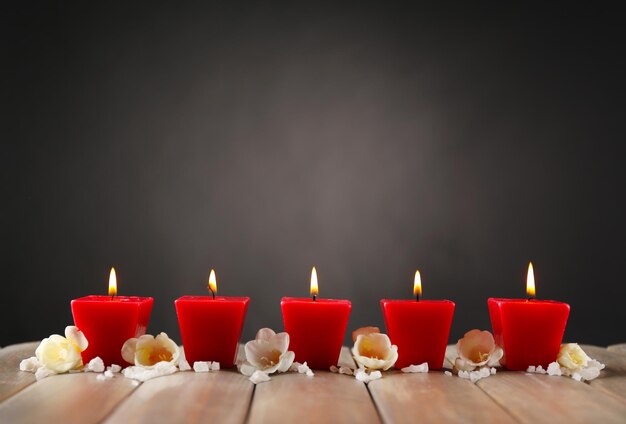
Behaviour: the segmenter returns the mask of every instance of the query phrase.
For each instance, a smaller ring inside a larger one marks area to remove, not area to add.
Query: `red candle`
[[[290,344],[289,349],[295,352],[295,360],[302,363],[306,361],[310,368],[327,370],[331,365],[337,365],[340,354],[351,309],[351,302],[346,300],[318,299],[317,273],[314,266],[311,276],[311,292],[312,298],[282,298],[281,305],[285,331],[290,335]]]
[[[504,355],[500,362],[506,368],[512,370],[525,370],[530,366],[540,366],[547,368],[549,363],[556,361],[568,318],[570,308],[568,304],[555,301],[535,299],[535,286],[532,262],[528,268],[527,285],[528,299],[510,299],[488,298],[488,305],[495,341],[504,349]]]
[[[145,334],[148,325],[153,303],[153,297],[116,296],[117,286],[115,271],[112,267],[109,279],[109,296],[99,296],[93,295],[71,300],[71,307],[75,324],[84,334],[88,341],[88,348],[82,352],[82,357],[85,364],[98,355],[106,365],[116,364],[121,365],[127,365],[121,355],[121,348],[128,338],[138,337]]]
[[[388,335],[392,343],[398,346],[398,358],[394,368],[402,368],[412,365],[417,365],[427,362],[430,369],[441,369],[443,365],[449,334],[454,312],[455,303],[448,300],[420,300],[421,292],[421,279],[419,271],[415,271],[414,290],[415,300],[381,300],[381,305],[383,312]]]
[[[231,367],[235,364],[238,345],[250,299],[249,297],[231,297],[215,296],[217,289],[216,279],[214,270],[210,270],[209,287],[212,296],[183,296],[175,301],[175,305],[186,358],[191,365],[197,361],[218,361],[222,368]]]

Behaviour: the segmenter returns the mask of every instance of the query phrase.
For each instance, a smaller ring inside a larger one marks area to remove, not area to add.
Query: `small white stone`
[[[531,373],[535,373],[536,369],[536,367],[534,366],[529,366],[526,371],[526,372]]]
[[[449,377],[451,377],[453,375],[452,372],[448,371],[445,371],[444,374],[445,375]]]
[[[338,373],[339,372],[339,368],[334,365],[331,365],[330,368],[330,372],[334,373]]]
[[[547,370],[547,374],[551,376],[561,376],[562,374],[561,369],[558,363],[556,361],[549,364]]]
[[[491,367],[490,369],[490,373],[491,375],[495,375],[497,372],[496,368],[495,367]]]
[[[114,377],[114,375],[112,371],[108,370],[103,373],[103,374],[106,378],[110,379]]]
[[[154,368],[150,369],[145,368],[140,366],[130,366],[124,369],[121,373],[127,378],[142,381],[146,381],[158,377],[172,374],[178,371],[178,369],[174,364],[167,362],[163,361],[156,364]]]
[[[37,370],[41,365],[36,357],[31,357],[21,361],[19,367],[20,371],[34,372],[38,371]]]
[[[112,365],[107,367],[107,370],[112,372],[113,373],[119,373],[121,370],[121,366],[116,364],[112,364]]]
[[[339,369],[339,374],[350,375],[354,375],[354,372],[355,370],[349,367],[343,366],[342,365]]]
[[[426,373],[429,371],[428,364],[429,363],[425,362],[419,365],[411,365],[400,370],[404,373]]]
[[[213,361],[212,363],[211,361],[210,370],[213,371],[219,371],[220,369],[220,363],[215,361]]]
[[[36,370],[35,375],[36,379],[39,380],[48,377],[48,376],[56,374],[54,371],[42,366],[43,367],[40,367]]]
[[[582,368],[579,372],[583,380],[589,381],[594,379],[598,377],[600,374],[600,370],[599,368],[591,367]]]
[[[582,379],[582,375],[578,372],[574,372],[571,377],[573,379],[577,381],[581,381]]]
[[[302,364],[296,361],[294,361],[291,366],[290,365],[289,371],[294,372],[298,372],[298,369]]]
[[[309,369],[306,373],[306,376],[309,377],[313,377],[314,375],[313,371]]]
[[[188,371],[192,369],[187,360],[183,358],[181,360],[179,357],[179,361],[178,366],[180,371]]]
[[[103,361],[100,357],[96,357],[89,361],[85,370],[87,372],[92,371],[90,372],[102,373],[105,369],[105,367]]]
[[[210,368],[210,362],[204,361],[197,361],[195,362],[194,363],[193,368],[196,373],[205,372],[209,372]]]
[[[539,365],[538,367],[537,365],[535,372],[541,374],[545,374],[547,373],[546,369],[545,371],[541,365]]]
[[[268,374],[265,373],[261,371],[257,370],[252,375],[249,379],[252,383],[257,384],[264,382],[270,381],[271,379]]]
[[[97,380],[99,381],[103,381],[107,379],[107,377],[103,374],[98,374],[96,377]]]
[[[297,369],[298,373],[303,374],[305,374],[311,371],[309,366],[308,366],[306,361],[302,364],[298,365]]]
[[[368,383],[373,380],[379,379],[382,377],[382,373],[379,371],[374,371],[368,374],[364,368],[359,368],[356,373],[355,376],[356,379],[364,383]]]

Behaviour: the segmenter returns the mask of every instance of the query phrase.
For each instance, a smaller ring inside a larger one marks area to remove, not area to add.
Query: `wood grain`
[[[205,422],[228,423],[243,423],[245,419],[253,393],[253,384],[244,376],[235,371],[227,370],[216,372],[205,373],[181,372],[169,376],[156,378],[144,383],[121,404],[105,422],[109,424],[118,423],[140,423],[175,422],[196,423]]]
[[[622,344],[617,344],[611,345],[607,347],[607,350],[611,352],[620,354],[626,356],[626,343],[620,343]]]
[[[0,416],[3,422],[15,424],[22,423],[46,423],[81,424],[98,423],[109,414],[116,405],[130,394],[136,387],[131,380],[119,376],[110,380],[98,381],[95,373],[78,373],[52,376],[36,382],[0,404]]]
[[[365,385],[351,376],[335,374],[328,371],[315,371],[315,377],[308,377],[302,374],[289,373],[278,375],[273,375],[271,381],[256,385],[249,418],[249,423],[268,423],[289,422],[301,424],[308,423],[380,423],[379,417]],[[351,358],[349,353],[343,352],[340,361],[340,365],[350,365]]]
[[[519,422],[532,424],[555,421],[571,423],[623,423],[626,416],[626,404],[618,399],[588,385],[569,378],[532,374],[521,372],[511,372],[501,371],[497,375],[478,381],[477,385],[513,415]]]
[[[425,422],[452,422],[509,423],[516,422],[510,415],[479,388],[468,380],[461,379],[455,376],[446,376],[443,372],[433,371],[426,374],[408,374],[395,371],[391,373],[385,373],[383,378],[369,383],[369,390],[384,421],[390,423],[413,423],[418,419]]]
[[[29,342],[8,346],[0,350],[0,401],[1,401],[20,391],[25,387],[37,381],[33,373],[19,371],[19,363],[24,359],[34,356],[35,350],[40,342]]]
[[[584,351],[591,357],[605,364],[606,368],[603,370],[598,378],[589,382],[592,387],[603,390],[626,401],[626,355],[619,354],[600,347],[589,345],[581,345]]]

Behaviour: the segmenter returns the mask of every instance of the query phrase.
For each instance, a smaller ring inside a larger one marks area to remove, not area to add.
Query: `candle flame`
[[[422,295],[421,275],[418,269],[415,273],[414,282],[413,295],[417,297]]]
[[[529,262],[527,277],[527,286],[526,290],[528,297],[533,298],[535,297],[535,283],[534,272],[532,262]]]
[[[215,270],[211,269],[208,282],[208,288],[210,292],[214,295],[217,293],[217,284]]]
[[[117,283],[116,272],[113,266],[110,271],[108,292],[109,296],[115,296],[117,293]]]
[[[317,296],[318,294],[318,281],[316,269],[314,266],[312,269],[311,275],[310,292],[311,296]]]

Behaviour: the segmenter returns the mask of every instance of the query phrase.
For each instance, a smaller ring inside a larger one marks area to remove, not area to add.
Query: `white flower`
[[[55,334],[42,340],[35,353],[38,360],[41,366],[55,373],[63,373],[73,369],[80,368],[83,364],[81,354],[87,347],[88,343],[83,333],[74,326],[68,326],[65,330],[65,337]]]
[[[132,338],[127,340],[124,344],[121,351],[123,359],[132,364],[148,369],[154,368],[158,363],[162,362],[177,365],[180,353],[179,347],[163,332],[155,337],[151,335],[144,335],[138,338]]]
[[[485,366],[491,367],[495,366],[499,366],[499,360],[503,357],[503,352],[502,348],[496,345],[492,334],[488,331],[482,331],[475,329],[465,333],[463,338],[459,340],[456,346],[458,358],[455,361],[455,368],[464,371],[470,371]]]
[[[247,362],[240,365],[240,372],[245,375],[252,371],[251,375],[255,374],[251,367],[255,370],[261,371],[266,375],[275,372],[285,372],[289,370],[295,358],[295,353],[288,350],[289,344],[289,335],[285,332],[276,334],[274,331],[268,328],[263,328],[258,331],[255,339],[246,343],[244,348]]]
[[[571,370],[579,370],[583,368],[587,367],[589,361],[591,360],[577,343],[568,343],[561,346],[557,359],[557,361],[561,366]]]
[[[369,333],[361,333],[357,335],[354,347],[352,349],[352,353],[356,362],[369,370],[387,370],[394,365],[398,357],[397,346],[391,344],[389,337],[385,334],[374,332]]]

